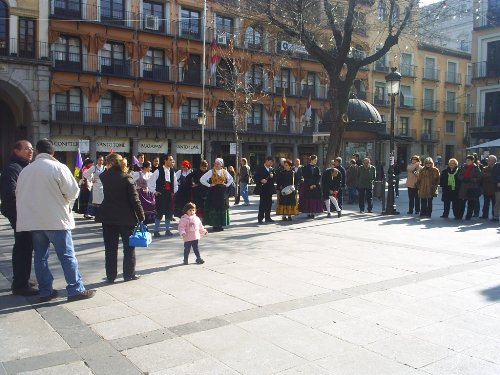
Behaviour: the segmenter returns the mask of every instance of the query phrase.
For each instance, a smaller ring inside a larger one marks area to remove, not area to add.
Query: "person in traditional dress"
[[[152,178],[153,174],[151,171],[151,163],[148,161],[144,161],[143,166],[141,171],[132,173],[132,177],[136,186],[141,204],[144,211],[145,217],[144,224],[150,224],[155,222],[156,216],[156,201],[154,193],[156,184],[156,181]]]
[[[303,181],[303,197],[301,197],[302,205],[302,212],[307,213],[308,218],[314,218],[316,213],[323,213],[323,203],[320,186],[321,174],[318,166],[317,165],[317,156],[312,154],[309,158],[309,162],[307,166],[304,166],[302,173]]]
[[[170,155],[163,157],[164,161],[163,166],[157,169],[153,174],[152,178],[155,183],[156,210],[157,214],[155,221],[154,237],[160,237],[160,224],[163,217],[165,218],[165,236],[173,236],[170,230],[170,225],[174,208],[174,194],[178,191],[178,186],[173,167],[173,157]]]
[[[233,179],[229,172],[223,168],[225,162],[220,158],[216,158],[213,169],[207,171],[200,179],[200,183],[209,188],[208,189],[207,196],[205,201],[203,221],[203,225],[211,225],[214,232],[222,231],[224,226],[228,226],[230,221],[229,218],[229,208],[228,187],[233,183]]]
[[[277,176],[277,194],[279,197],[276,212],[277,215],[282,215],[282,220],[287,221],[292,221],[292,215],[297,215],[298,213],[297,190],[298,182],[295,177],[295,173],[292,168],[293,164],[291,160],[285,160],[283,164],[283,169]]]
[[[206,160],[202,160],[198,169],[193,170],[193,172],[188,175],[188,178],[192,187],[191,192],[192,197],[192,201],[196,206],[196,214],[199,218],[203,218],[203,210],[208,190],[209,188],[200,183],[200,178],[207,172],[208,168],[208,163]]]
[[[89,201],[87,211],[87,219],[95,216],[98,209],[104,198],[103,186],[101,182],[99,177],[101,173],[105,171],[104,161],[104,157],[102,155],[97,158],[95,165],[85,171],[82,175],[85,178],[91,183],[91,192],[89,197]]]
[[[324,201],[327,212],[327,217],[330,218],[331,216],[331,204],[333,204],[340,219],[341,215],[341,208],[338,201],[341,190],[342,182],[342,176],[340,171],[335,167],[336,163],[335,164],[333,160],[331,163],[331,168],[326,169],[322,174],[321,183],[322,190],[323,196]]]
[[[177,181],[178,186],[178,190],[175,194],[175,208],[174,213],[177,217],[181,218],[183,214],[183,209],[186,204],[191,201],[191,196],[192,184],[189,176],[192,172],[191,165],[188,160],[183,160],[181,163],[181,169],[175,172],[175,176]]]

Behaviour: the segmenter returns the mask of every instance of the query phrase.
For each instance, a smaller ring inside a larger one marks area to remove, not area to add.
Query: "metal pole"
[[[389,162],[388,177],[388,188],[385,213],[387,215],[395,215],[400,213],[396,211],[394,188],[395,178],[394,172],[395,154],[395,99],[396,95],[391,93],[391,111],[390,150]]]
[[[206,0],[204,0],[203,5],[204,5],[203,10],[202,24],[203,32],[203,55],[202,57],[203,61],[202,66],[202,104],[201,108],[204,118],[201,131],[201,146],[200,150],[201,156],[201,160],[204,160],[204,133],[206,124],[205,101],[205,91],[206,69],[206,35],[207,27],[206,29],[207,21],[207,4]]]

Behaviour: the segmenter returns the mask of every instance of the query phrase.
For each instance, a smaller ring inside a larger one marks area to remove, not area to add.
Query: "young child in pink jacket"
[[[184,265],[188,265],[188,259],[191,247],[191,245],[196,256],[196,264],[203,264],[204,260],[200,256],[198,246],[198,242],[202,234],[205,235],[208,233],[201,221],[196,215],[196,204],[189,202],[184,206],[183,210],[184,214],[181,218],[178,225],[178,230],[184,241]]]

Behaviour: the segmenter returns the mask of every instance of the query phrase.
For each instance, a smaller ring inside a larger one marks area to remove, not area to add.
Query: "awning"
[[[480,144],[466,148],[468,149],[487,148],[489,148],[500,147],[500,139],[496,139],[496,140],[491,141]]]

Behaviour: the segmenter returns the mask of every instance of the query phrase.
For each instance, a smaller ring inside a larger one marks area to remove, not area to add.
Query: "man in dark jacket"
[[[1,212],[9,221],[14,231],[14,244],[12,254],[12,262],[13,272],[12,291],[13,295],[32,296],[38,294],[38,290],[32,287],[29,282],[31,271],[33,249],[31,232],[16,232],[16,225],[17,216],[16,205],[16,198],[15,193],[18,177],[23,168],[27,166],[31,161],[33,157],[33,148],[30,142],[26,140],[20,140],[15,143],[13,154],[9,163],[2,173],[0,181]]]
[[[340,188],[338,192],[338,203],[340,208],[342,209],[343,205],[343,192],[345,191],[346,185],[346,170],[342,165],[342,158],[340,157],[336,157],[333,161],[333,167],[339,170],[341,177],[341,184]]]
[[[494,206],[493,216],[492,221],[499,221],[500,207],[500,163],[498,160],[492,167],[491,177],[493,181],[495,188],[495,200],[496,202]]]
[[[260,197],[258,217],[258,222],[262,223],[265,218],[265,222],[274,222],[270,215],[272,204],[272,196],[275,192],[274,181],[275,183],[275,176],[274,171],[272,167],[274,162],[273,156],[268,156],[263,166],[258,167],[256,172],[254,176],[254,180],[256,184],[256,188],[260,189]]]

